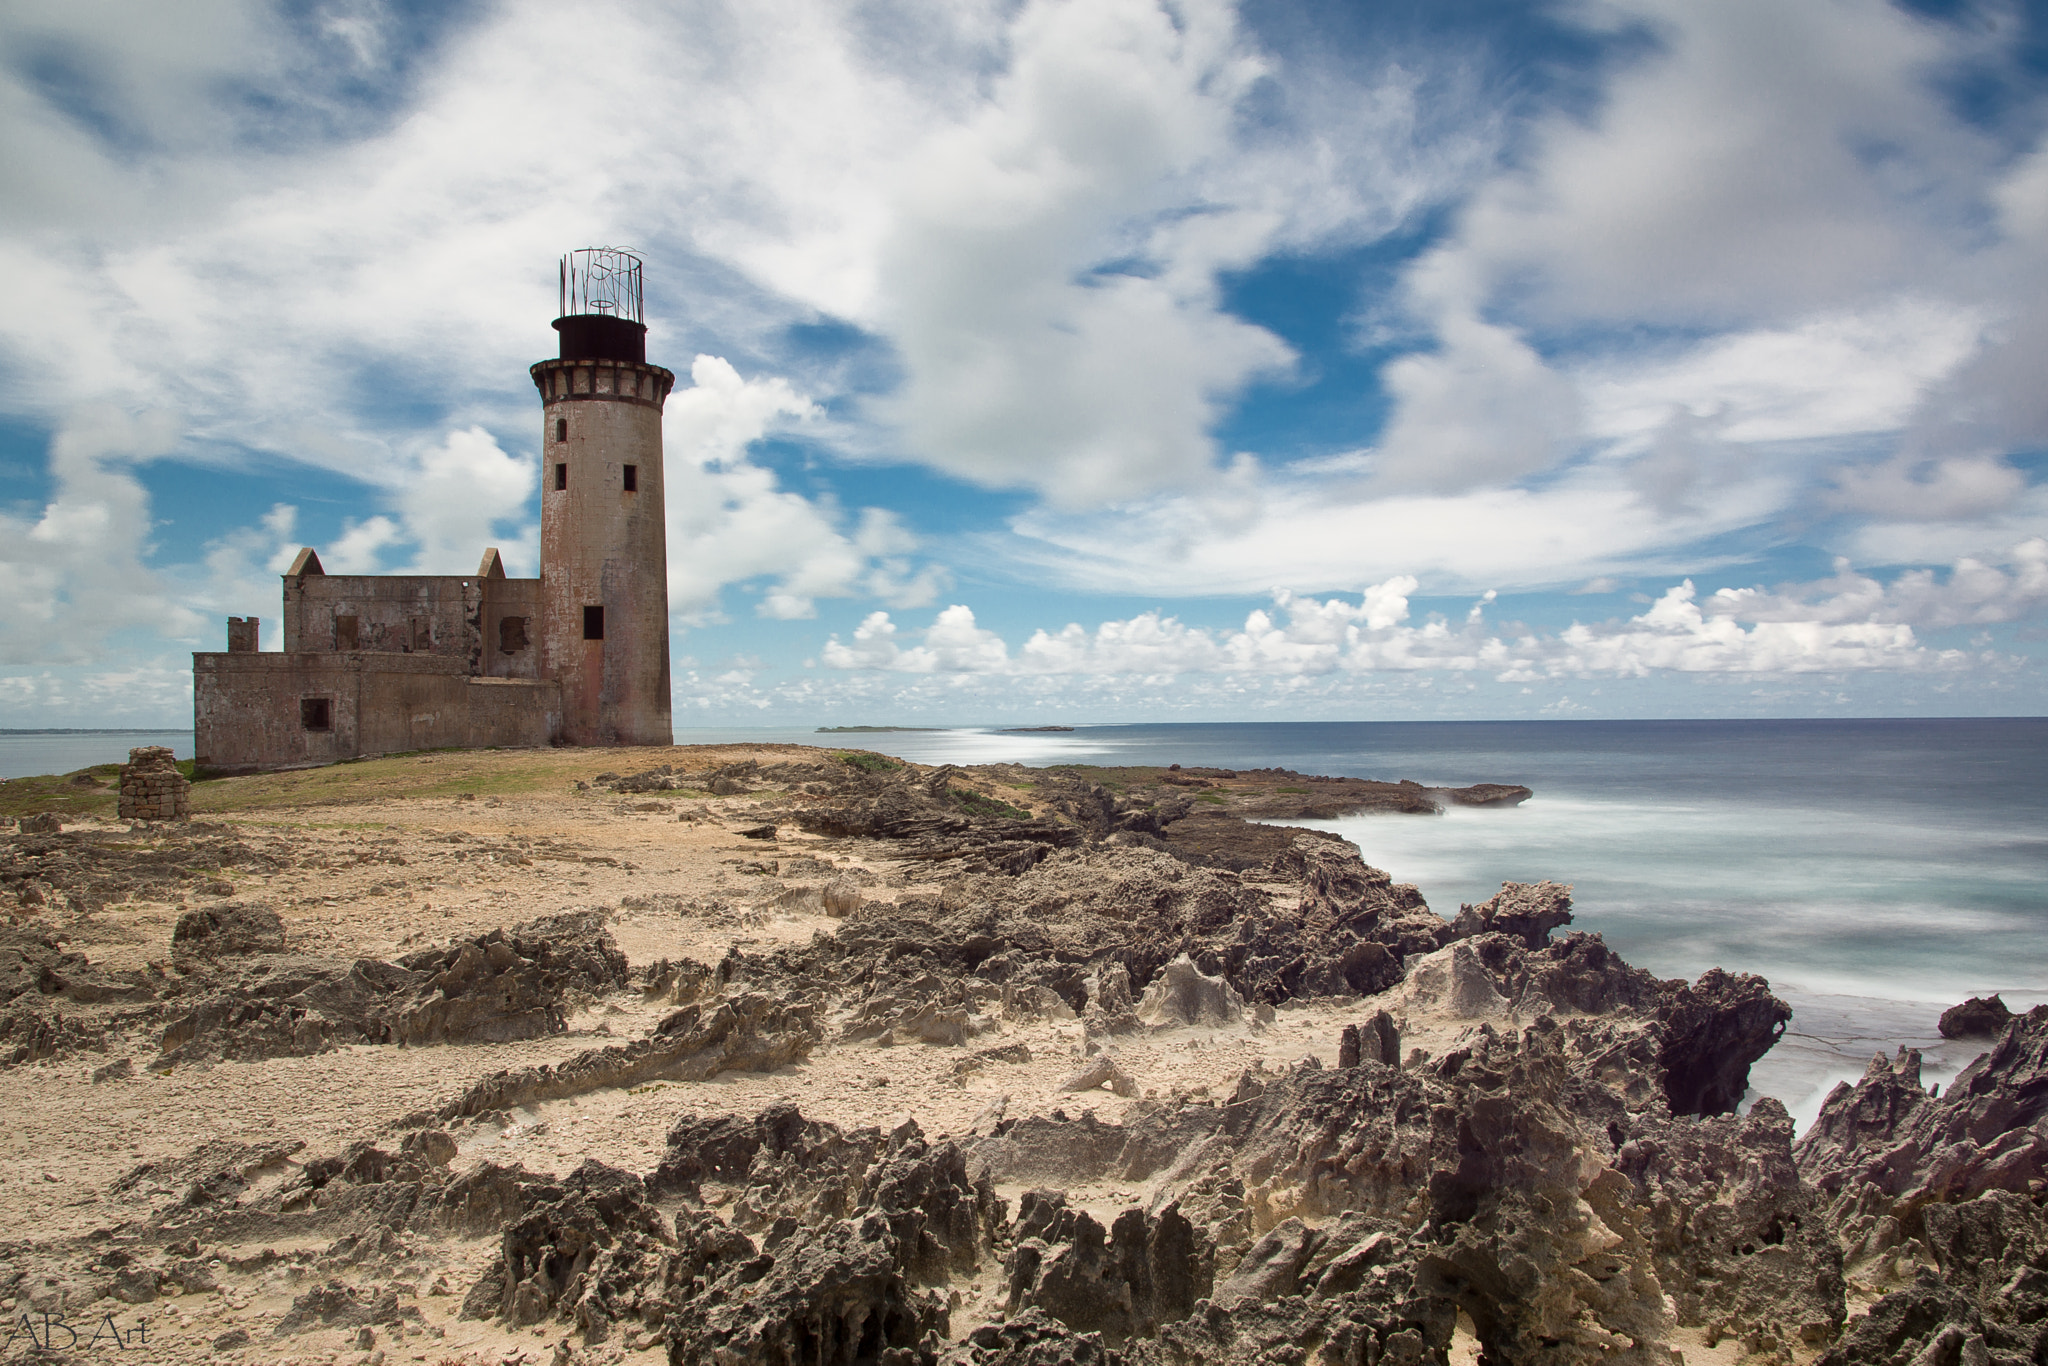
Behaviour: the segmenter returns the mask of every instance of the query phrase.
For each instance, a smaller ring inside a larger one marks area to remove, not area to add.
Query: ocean
[[[49,774],[61,774],[96,765],[126,762],[130,748],[164,745],[173,749],[175,757],[186,760],[193,756],[194,731],[185,730],[93,730],[0,732],[0,779]]]
[[[1751,1073],[1754,1091],[1780,1098],[1805,1126],[1834,1082],[1859,1077],[1872,1052],[1922,1048],[1927,1080],[1947,1082],[1979,1049],[1939,1039],[1935,1017],[1965,996],[2000,992],[2015,1011],[2048,1000],[2048,735],[2048,718],[1927,720],[1239,723],[1091,726],[1060,733],[957,729],[831,735],[798,728],[678,730],[678,743],[787,742],[871,749],[920,762],[1265,767],[1438,785],[1525,783],[1536,795],[1517,809],[1456,809],[1440,817],[1381,815],[1312,822],[1358,843],[1367,861],[1414,885],[1444,915],[1491,895],[1504,879],[1572,884],[1577,928],[1599,933],[1630,961],[1661,976],[1694,978],[1710,967],[1763,974],[1796,1011],[1788,1034]],[[164,743],[189,756],[190,732],[155,735],[0,736],[0,777],[121,760],[130,745]]]

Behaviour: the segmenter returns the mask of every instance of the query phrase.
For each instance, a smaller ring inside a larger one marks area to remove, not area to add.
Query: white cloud
[[[1785,326],[1767,326],[1718,335],[1671,357],[1604,358],[1576,372],[1587,403],[1587,434],[1634,444],[1665,423],[1673,408],[1713,421],[1719,439],[1747,443],[1800,440],[1897,431],[1906,426],[1931,387],[1968,359],[1977,347],[1986,320],[1982,310],[1933,300],[1908,298],[1857,311],[1831,313]]]
[[[1969,42],[1959,28],[1925,23],[1900,7],[1865,0],[1787,7],[1764,0],[1733,0],[1705,7],[1678,0],[1613,0],[1578,12],[1590,20],[1647,27],[1657,46],[1617,71],[1591,117],[1553,114],[1537,129],[1529,155],[1482,190],[1465,213],[1446,268],[1469,278],[1480,297],[1505,288],[1522,315],[1554,321],[1734,325],[1817,312],[1923,283],[1966,243],[1971,195],[1997,161],[1996,147],[1948,113],[1928,76]]]
[[[1798,463],[1790,457],[1748,479],[1687,478],[1678,507],[1661,508],[1641,494],[1640,481],[1627,467],[1591,463],[1535,488],[1482,487],[1454,494],[1408,493],[1375,497],[1366,475],[1370,459],[1353,456],[1272,471],[1233,517],[1213,517],[1195,497],[1161,498],[1100,514],[1063,516],[1039,509],[1012,519],[1014,539],[998,546],[1042,581],[1075,589],[1181,596],[1263,592],[1276,582],[1300,585],[1305,592],[1339,589],[1413,571],[1444,592],[1541,589],[1619,573],[1666,573],[1699,565],[1702,557],[1685,558],[1688,546],[1762,521],[1795,499],[1801,486]]]
[[[1852,577],[1822,587],[1833,595],[1814,602],[1744,590],[1721,590],[1703,608],[1691,579],[1669,588],[1639,616],[1602,623],[1576,623],[1557,633],[1496,634],[1485,621],[1486,595],[1455,625],[1438,616],[1413,625],[1406,597],[1419,585],[1407,576],[1367,588],[1358,602],[1275,592],[1272,611],[1254,609],[1236,631],[1196,627],[1155,611],[1101,623],[1092,632],[1072,623],[1056,632],[1038,630],[1014,653],[998,635],[977,626],[971,608],[956,604],[940,612],[916,644],[906,643],[888,612],[870,613],[846,644],[832,636],[821,658],[837,669],[932,674],[1170,678],[1184,674],[1242,675],[1278,679],[1384,672],[1482,674],[1504,684],[1573,677],[1645,677],[1655,673],[1784,675],[1954,668],[1963,656],[1922,646],[1908,617],[1930,626],[2010,619],[2048,604],[2048,540],[2020,547],[2011,573],[1972,564],[1958,565],[1946,582],[1908,577],[1889,589]]]
[[[814,617],[816,598],[868,594],[898,607],[930,603],[947,579],[940,567],[913,563],[919,541],[885,509],[865,508],[849,530],[837,508],[782,488],[775,472],[747,460],[747,447],[785,424],[813,422],[821,409],[780,377],[746,379],[725,359],[701,354],[692,364],[689,387],[678,386],[665,407],[664,436],[671,608],[687,625],[709,619],[725,586],[765,577],[773,578],[756,611],[768,619],[793,620]]]
[[[401,526],[390,517],[380,514],[360,520],[345,519],[341,535],[321,551],[323,569],[332,574],[373,574],[385,572],[385,550],[404,544],[405,537]]]
[[[124,463],[158,456],[176,439],[177,415],[157,410],[137,415],[102,412],[77,415],[56,434],[49,451],[54,495],[34,518],[0,514],[0,664],[72,663],[96,657],[109,635],[128,627],[146,627],[186,636],[198,625],[196,616],[173,600],[163,581],[145,563],[151,537],[147,491]]]
[[[423,451],[392,492],[406,538],[416,546],[409,572],[429,574],[473,574],[487,545],[498,545],[512,574],[537,572],[537,525],[535,521],[536,468],[532,461],[511,456],[481,426],[450,432],[441,444]],[[498,524],[516,520],[522,523],[510,538],[500,537]]]
[[[881,253],[881,311],[909,371],[904,390],[890,405],[921,457],[940,468],[985,483],[1030,486],[1063,503],[1081,505],[1202,478],[1216,460],[1208,432],[1222,398],[1255,373],[1292,359],[1279,339],[1220,311],[1214,274],[1258,256],[1278,220],[1216,204],[1192,219],[1178,214],[1188,194],[1176,181],[1229,149],[1233,105],[1261,68],[1238,43],[1228,6],[1200,0],[1170,14],[1148,0],[1042,1],[1024,6],[1010,34],[1011,60],[985,106],[912,151],[898,179],[892,227]],[[1121,257],[1133,264],[1095,273]]]
[[[259,617],[262,649],[282,648],[279,578],[290,566],[300,546],[296,507],[282,503],[273,505],[256,526],[237,528],[207,544],[198,574],[187,572],[182,599],[210,619],[205,630],[217,636],[211,641],[203,634],[196,643],[202,649],[225,648],[218,635],[226,616]]]
[[[1454,231],[1407,270],[1403,296],[1437,346],[1390,362],[1382,377],[1396,408],[1370,464],[1383,490],[1448,492],[1527,479],[1581,460],[1634,462],[1628,478],[1645,504],[1675,523],[1700,510],[1703,491],[1759,478],[1774,485],[1749,501],[1762,522],[1799,509],[1802,490],[1760,446],[1801,442],[1852,442],[1860,463],[1889,455],[1900,433],[1918,431],[1912,462],[1959,455],[1971,462],[1922,474],[1921,516],[1975,517],[2016,491],[1984,443],[2048,427],[2033,364],[2048,310],[2042,271],[2013,244],[2048,237],[2037,157],[2001,176],[1998,146],[1947,111],[1930,74],[1986,44],[1964,27],[1926,22],[1891,4],[1851,0],[1790,10],[1758,0],[1700,7],[1677,0],[1603,0],[1572,15],[1605,34],[1635,27],[1652,41],[1618,66],[1593,111],[1558,111],[1535,122],[1524,147],[1461,208]],[[1838,478],[1838,510],[1884,514],[1913,492],[1894,469],[1849,467]],[[2010,243],[1986,245],[1983,208],[1994,198]]]
[[[1967,521],[2010,506],[2026,490],[2026,477],[1994,456],[1963,456],[1937,460],[1914,461],[1903,455],[1869,468],[1844,468],[1834,475],[1837,490],[1831,501],[1842,508],[1883,518],[1916,521]]]
[[[1382,379],[1396,407],[1375,453],[1373,468],[1378,486],[1391,490],[1455,491],[1477,485],[1506,483],[1549,467],[1571,451],[1578,434],[1577,398],[1570,384],[1548,366],[1515,332],[1455,309],[1438,318],[1440,350],[1404,356],[1386,366]]]
[[[1811,584],[1782,587],[1768,592],[1760,588],[1722,589],[1709,602],[1708,611],[1758,622],[1811,622],[1829,625],[1862,622],[1936,629],[2017,621],[2048,609],[2048,539],[2034,537],[2012,548],[2001,565],[1967,557],[1957,560],[1945,575],[1929,569],[1914,569],[1898,575],[1888,584],[1855,572],[1847,559],[1837,560],[1835,577]]]

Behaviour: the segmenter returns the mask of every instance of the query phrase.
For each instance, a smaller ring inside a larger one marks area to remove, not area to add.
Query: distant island
[[[947,729],[940,727],[919,727],[854,725],[856,726],[818,727],[814,733],[823,734],[861,734],[911,732],[929,732]]]
[[[153,734],[192,734],[192,728],[164,727],[126,728],[0,728],[0,736],[88,735]]]
[[[850,726],[817,727],[814,734],[873,734],[911,732],[936,732],[956,728],[946,727],[924,727],[856,725]],[[1004,734],[1041,733],[1068,733],[1075,730],[1074,726],[1054,725],[1003,728],[995,733]]]

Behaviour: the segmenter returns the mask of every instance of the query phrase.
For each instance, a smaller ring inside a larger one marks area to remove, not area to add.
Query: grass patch
[[[849,752],[838,755],[841,762],[860,771],[870,773],[879,773],[895,771],[904,767],[901,763],[881,755],[864,752]]]
[[[1031,820],[1031,813],[993,797],[970,789],[952,788],[951,795],[956,806],[969,815],[984,819]]]
[[[536,794],[560,794],[610,768],[633,767],[632,758],[614,749],[564,749],[556,750],[468,750],[416,752],[341,762],[325,767],[209,779],[192,787],[193,814],[290,809],[383,800],[512,797]]]
[[[102,764],[64,775],[39,775],[8,780],[0,785],[0,817],[15,818],[50,812],[61,816],[112,815],[118,811],[118,764]]]
[[[1288,787],[1285,786],[1274,789],[1275,793],[1286,794],[1293,794],[1308,795],[1311,789],[1304,787]]]
[[[1206,791],[1196,794],[1194,800],[1198,802],[1220,806],[1228,805],[1228,800],[1223,796],[1214,792]]]

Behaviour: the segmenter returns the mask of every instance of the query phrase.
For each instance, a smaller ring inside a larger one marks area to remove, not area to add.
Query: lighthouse
[[[566,254],[560,265],[559,357],[534,364],[530,372],[542,399],[539,673],[561,684],[561,741],[575,745],[665,745],[672,744],[662,416],[675,376],[646,361],[642,263],[633,253],[617,248],[587,248]]]
[[[641,260],[626,249],[587,247],[560,261],[559,356],[529,367],[544,406],[540,457],[542,530],[538,579],[509,578],[498,548],[486,547],[473,574],[328,575],[314,547],[303,547],[283,577],[282,652],[261,652],[255,616],[230,618],[227,652],[194,652],[195,765],[210,773],[246,772],[437,748],[671,745],[671,719],[662,415],[675,376],[646,362]]]

